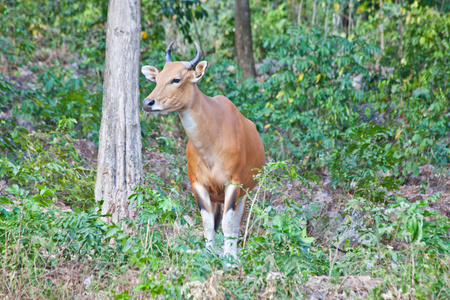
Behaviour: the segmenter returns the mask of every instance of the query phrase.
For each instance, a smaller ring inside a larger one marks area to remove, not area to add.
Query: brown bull
[[[199,90],[197,84],[203,76],[207,65],[206,61],[200,61],[201,53],[199,45],[195,43],[197,51],[195,58],[188,62],[180,61],[172,63],[171,54],[172,41],[166,51],[166,63],[161,73],[153,66],[142,66],[142,72],[148,80],[157,84],[152,92],[143,102],[143,108],[145,112],[166,114],[177,110],[189,139],[186,151],[188,166],[188,173],[196,201],[201,212],[207,246],[213,247],[215,240],[215,232],[221,219],[225,239],[224,250],[224,255],[231,254],[233,258],[237,256],[237,241],[240,225],[246,202],[246,194],[242,189],[253,189],[256,183],[253,177],[256,173],[255,168],[262,168],[265,160],[265,154],[263,144],[254,124],[242,115],[236,107],[230,100],[223,96],[208,97]]]

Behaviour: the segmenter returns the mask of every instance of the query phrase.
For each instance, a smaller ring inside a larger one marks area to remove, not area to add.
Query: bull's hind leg
[[[240,227],[242,220],[245,208],[247,198],[247,194],[240,199],[240,200],[236,208],[236,212],[234,220],[233,229],[233,233],[236,238],[238,237],[239,233]]]
[[[240,190],[239,186],[233,185],[228,185],[225,190],[225,199],[224,206],[222,223],[222,227],[224,235],[224,255],[230,254],[235,258],[237,258],[237,245],[238,239],[239,225],[236,232],[235,220],[238,215],[242,216],[242,214],[239,210],[240,208],[238,204],[238,211],[236,211],[236,203],[239,198]]]
[[[217,209],[215,204],[211,203],[209,194],[207,190],[201,185],[197,183],[193,183],[193,188],[194,196],[199,207],[202,218],[204,230],[204,236],[206,240],[206,246],[209,248],[214,248],[215,240],[215,210]]]
[[[217,231],[222,217],[221,206],[221,204],[219,203],[215,203],[214,220],[214,230]]]

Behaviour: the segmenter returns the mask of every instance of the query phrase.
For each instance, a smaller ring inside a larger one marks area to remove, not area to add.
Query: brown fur
[[[189,138],[186,151],[188,166],[188,174],[192,185],[200,184],[209,192],[211,202],[224,203],[225,186],[230,182],[241,185],[245,189],[253,189],[256,183],[252,176],[257,173],[252,169],[264,167],[265,155],[263,144],[254,124],[242,115],[233,103],[224,96],[208,97],[201,92],[196,83],[203,75],[206,68],[206,62],[200,62],[194,70],[188,70],[183,62],[168,62],[159,74],[156,69],[149,71],[158,84],[148,98],[156,101],[155,107],[162,109],[156,112],[165,114],[174,111],[178,111]],[[234,199],[225,204],[223,213],[227,212],[228,208],[233,209],[239,197],[245,194],[242,190],[238,188]],[[199,208],[205,204],[201,203],[198,195],[194,193]],[[174,78],[181,79],[179,83],[171,83]],[[212,207],[205,207],[210,213],[214,213]]]

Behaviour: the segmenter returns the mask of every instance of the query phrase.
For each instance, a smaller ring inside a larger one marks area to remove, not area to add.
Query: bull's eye
[[[170,82],[173,83],[178,83],[182,80],[179,78],[175,78]]]

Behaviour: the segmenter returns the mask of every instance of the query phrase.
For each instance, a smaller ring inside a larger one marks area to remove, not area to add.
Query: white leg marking
[[[214,248],[215,241],[214,220],[214,215],[202,209],[201,212],[204,230],[204,236],[207,240],[206,245],[207,248]]]
[[[237,258],[237,241],[238,243],[237,237],[234,233],[234,229],[235,217],[236,213],[234,208],[229,207],[230,203],[238,199],[232,199],[232,197],[236,197],[238,191],[237,190],[239,187],[235,185],[228,185],[225,190],[225,196],[224,215],[222,221],[222,227],[224,235],[224,255],[230,254],[235,258]]]
[[[204,231],[204,236],[207,240],[206,245],[209,248],[213,248],[215,243],[214,217],[214,212],[213,207],[211,203],[208,191],[200,184],[195,183],[193,186],[194,191],[200,199],[197,199],[197,201],[202,201],[204,208],[201,209],[201,214],[203,223]]]
[[[230,254],[231,255],[236,258],[237,256],[237,238],[236,240],[233,234],[233,228],[235,215],[235,211],[233,209],[229,209],[225,214],[223,217],[222,222],[222,226],[224,234],[224,255]]]

